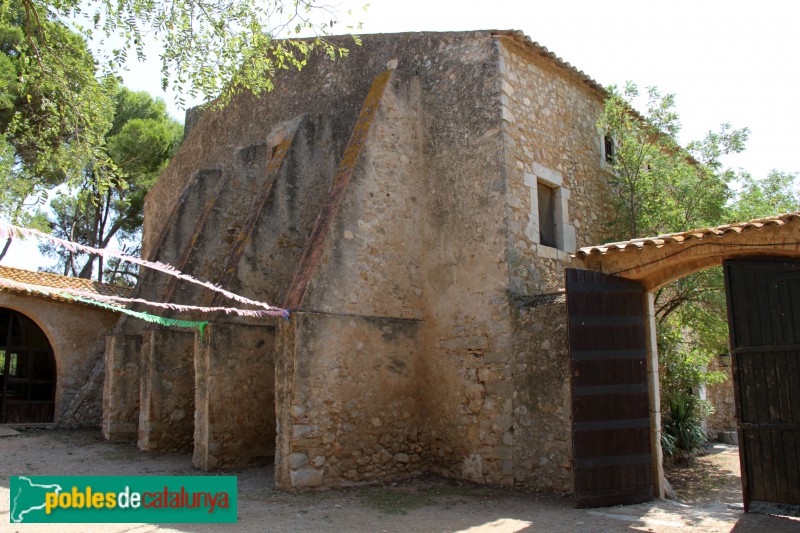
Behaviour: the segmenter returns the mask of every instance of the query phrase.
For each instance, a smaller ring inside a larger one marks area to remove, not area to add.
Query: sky
[[[665,93],[674,93],[683,128],[680,138],[684,144],[727,122],[735,128],[748,127],[751,132],[746,152],[727,158],[726,165],[747,170],[755,177],[764,177],[771,169],[800,173],[800,3],[795,0],[507,0],[371,0],[364,11],[365,1],[332,1],[341,15],[341,33],[348,33],[347,25],[363,24],[358,33],[380,33],[418,31],[452,31],[486,29],[518,29],[604,86],[634,81],[641,87],[657,86]],[[153,54],[146,64],[132,64],[123,77],[127,86],[164,97],[174,117],[182,121],[183,113],[174,103],[174,95],[160,92],[158,54]],[[14,244],[3,264],[35,269],[39,260],[34,247]]]

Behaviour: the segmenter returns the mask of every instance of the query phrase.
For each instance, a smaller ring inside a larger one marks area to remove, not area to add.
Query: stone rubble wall
[[[274,397],[276,421],[263,421],[264,438],[276,438],[276,483],[290,489],[386,480],[428,471],[481,483],[524,486],[560,492],[571,489],[568,362],[563,304],[521,305],[519,301],[560,290],[572,247],[600,241],[607,215],[607,176],[601,162],[601,137],[595,125],[603,103],[598,91],[510,36],[486,32],[367,36],[346,60],[332,63],[315,56],[303,71],[280,73],[274,93],[260,99],[242,94],[229,108],[197,116],[182,148],[146,199],[144,249],[152,251],[185,187],[199,167],[235,174],[243,146],[271,146],[270,136],[302,114],[320,118],[304,152],[329,154],[309,165],[307,156],[287,159],[287,176],[305,164],[324,179],[300,183],[281,177],[232,280],[236,290],[270,299],[286,294],[289,268],[273,272],[277,265],[294,265],[319,209],[329,198],[330,176],[336,165],[354,165],[342,201],[325,233],[291,322],[277,321],[275,390],[263,389],[262,408]],[[242,421],[252,436],[227,446],[237,429],[220,421],[215,410],[242,391],[229,392],[249,377],[238,370],[214,374],[239,340],[221,334],[196,352],[195,465],[215,469],[250,453],[243,442],[257,442],[256,419]],[[539,245],[532,193],[539,178],[562,186],[557,201],[569,215],[560,229],[564,250]],[[340,160],[374,79],[388,68],[393,72],[354,161]],[[258,374],[273,356],[271,340],[248,350],[247,365]],[[236,234],[223,231],[201,257],[231,247]],[[167,246],[178,246],[187,231],[180,218]],[[220,257],[210,263],[197,257],[198,272],[216,270]],[[198,196],[182,208],[188,217],[203,205]],[[234,201],[213,216],[231,219]]]
[[[533,295],[553,292],[564,287],[563,268],[576,264],[568,256],[575,248],[603,241],[610,214],[608,180],[611,176],[605,169],[601,149],[602,136],[595,125],[602,111],[603,96],[585,84],[576,82],[574,75],[555,68],[548,59],[532,54],[510,39],[501,36],[498,41],[502,82],[502,105],[508,202],[507,206],[510,292],[521,295]],[[568,222],[576,234],[568,249],[561,250],[538,244],[538,236],[530,234],[539,227],[531,226],[532,213],[537,213],[538,205],[531,206],[531,186],[535,187],[537,179],[561,183],[568,192]]]
[[[138,428],[140,405],[142,335],[111,335],[106,337],[105,360],[105,372],[103,392],[103,410],[102,431],[105,439],[113,442],[124,441],[135,441],[138,437]]]
[[[299,312],[292,315],[291,322],[280,322],[278,328],[278,352],[276,391],[278,406],[278,447],[276,459],[276,486],[285,489],[344,486],[357,483],[382,481],[418,475],[426,471],[424,452],[427,446],[424,418],[426,409],[420,404],[417,362],[419,358],[421,322],[414,320]]]
[[[272,463],[275,452],[276,433],[275,382],[275,328],[271,326],[249,326],[211,323],[207,326],[202,341],[199,335],[195,335],[195,396],[193,462],[195,467],[207,470],[222,468],[239,468]]]
[[[194,362],[195,332],[176,330],[147,330],[143,337],[139,419],[138,424],[138,446],[140,450],[170,452],[187,452],[192,451],[195,389]]]
[[[515,328],[513,387],[514,409],[513,417],[514,467],[514,484],[550,492],[569,493],[573,490],[570,375],[570,363],[568,350],[567,315],[565,297],[561,295],[545,299],[532,305],[516,305],[512,314]]]
[[[718,384],[706,385],[706,399],[714,406],[715,412],[710,415],[706,420],[708,434],[710,439],[716,440],[720,432],[735,430],[737,425],[735,400],[731,366],[726,368],[721,366],[719,360],[715,359],[709,364],[708,371],[722,371],[727,377],[726,381]]]
[[[421,133],[422,115],[419,78],[394,70],[387,81],[376,111],[370,122],[365,115],[362,126],[368,128],[366,140],[359,152],[349,151],[358,157],[350,171],[344,157],[337,179],[346,180],[347,189],[328,232],[301,308],[330,313],[417,319],[421,318],[421,261],[423,250],[419,232],[428,222],[422,207],[424,199],[420,181],[424,170],[422,158],[423,140]]]

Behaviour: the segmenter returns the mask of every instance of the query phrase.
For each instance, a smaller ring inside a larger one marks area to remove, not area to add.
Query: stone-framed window
[[[603,132],[599,132],[598,137],[598,141],[600,152],[600,165],[601,169],[612,173],[614,172],[613,167],[616,155],[617,147],[616,141],[613,136]]]
[[[560,250],[569,253],[575,252],[577,248],[575,227],[570,223],[569,214],[569,207],[570,191],[565,185],[563,177],[560,172],[555,171],[537,163],[532,164],[533,173],[525,173],[524,181],[530,192],[530,209],[528,226],[526,228],[526,234],[530,241],[541,247],[539,251],[545,255],[552,255],[546,249]]]
[[[546,246],[557,248],[556,239],[555,199],[556,189],[541,181],[537,181],[538,218],[539,230],[539,243]]]
[[[613,165],[614,163],[616,152],[616,145],[614,140],[612,136],[605,134],[603,137],[603,161],[609,165]]]

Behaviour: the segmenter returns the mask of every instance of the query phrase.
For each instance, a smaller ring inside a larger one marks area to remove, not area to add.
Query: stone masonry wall
[[[142,335],[110,335],[106,337],[105,360],[105,372],[103,392],[103,414],[102,429],[104,438],[110,441],[133,441],[137,439],[140,404]]]
[[[169,330],[151,330],[145,332],[143,340],[138,438],[139,449],[150,451],[174,451],[187,452],[192,450],[195,390],[194,359],[195,333],[191,331]]]
[[[551,292],[564,287],[563,268],[572,265],[569,255],[578,247],[604,241],[604,232],[609,215],[609,175],[604,168],[601,150],[602,138],[596,126],[603,105],[603,97],[587,85],[576,80],[575,75],[556,68],[550,59],[531,52],[515,41],[501,36],[499,42],[502,83],[503,125],[508,204],[507,208],[510,287],[512,294],[533,295]],[[564,226],[566,246],[562,250],[538,244],[538,205],[530,205],[538,180],[560,185],[568,211]]]
[[[276,486],[286,489],[347,485],[359,482],[372,482],[418,475],[425,471],[423,452],[427,446],[423,407],[419,403],[419,389],[416,363],[420,346],[421,322],[414,320],[334,315],[321,313],[299,312],[292,315],[291,323],[280,321],[278,328],[277,396],[279,418],[276,466]]]
[[[571,492],[573,486],[571,420],[570,365],[568,350],[567,319],[565,300],[563,296],[542,298],[538,301],[515,305],[512,312],[515,330],[513,381],[514,410],[513,414],[514,470],[514,481],[516,485],[552,492],[564,493]]]
[[[427,137],[424,194],[429,223],[419,228],[424,243],[423,278],[425,330],[421,377],[430,433],[430,469],[440,474],[484,483],[511,484],[511,446],[507,437],[512,409],[509,382],[510,329],[506,294],[507,274],[503,212],[507,187],[503,176],[500,95],[501,87],[497,72],[498,53],[491,34],[479,39],[465,39],[456,46],[441,46],[426,55],[433,68],[423,86]]]
[[[706,387],[706,399],[714,406],[715,410],[706,420],[708,436],[713,440],[717,438],[718,433],[725,431],[735,430],[737,426],[735,401],[731,367],[726,368],[721,366],[718,359],[713,359],[709,365],[708,371],[722,371],[727,377],[723,383],[708,385]]]
[[[354,164],[344,197],[329,231],[303,303],[303,308],[317,311],[400,318],[421,318],[421,276],[422,242],[418,237],[420,228],[426,226],[426,216],[422,209],[424,199],[421,187],[423,168],[422,153],[423,147],[420,81],[416,76],[393,70],[369,128],[367,138]]]
[[[236,468],[270,463],[275,453],[276,432],[275,405],[275,328],[271,326],[247,326],[212,323],[207,326],[202,341],[199,335],[195,335],[195,409],[193,463],[195,467],[207,470],[219,468]]]

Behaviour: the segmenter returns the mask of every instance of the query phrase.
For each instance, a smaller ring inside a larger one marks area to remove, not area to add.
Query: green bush
[[[668,403],[668,409],[664,416],[662,435],[662,449],[667,456],[673,459],[694,455],[698,451],[705,447],[708,441],[701,424],[701,418],[704,407],[701,401],[690,394],[673,394]]]

